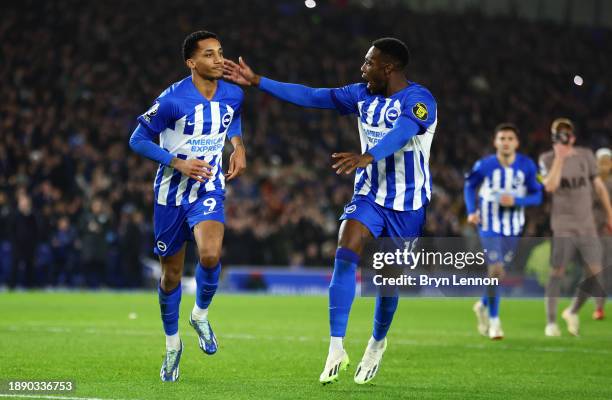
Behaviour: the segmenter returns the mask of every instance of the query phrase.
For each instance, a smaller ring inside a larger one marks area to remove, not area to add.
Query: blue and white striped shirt
[[[431,93],[424,86],[411,82],[409,86],[387,98],[379,94],[371,94],[364,83],[354,84],[331,90],[332,98],[338,111],[345,114],[357,114],[362,152],[366,152],[378,143],[393,127],[400,115],[404,115],[416,122],[420,129],[419,133],[408,141],[404,147],[393,154],[366,167],[357,170],[354,189],[354,194],[367,196],[381,206],[398,211],[417,210],[427,205],[431,198],[431,179],[429,167],[430,149],[437,123],[437,105]]]
[[[483,158],[476,162],[472,170],[466,177],[464,188],[466,207],[469,214],[476,212],[475,191],[479,186],[478,197],[478,204],[481,222],[479,229],[482,236],[517,236],[521,235],[525,221],[524,208],[528,206],[540,204],[542,199],[542,188],[537,179],[537,169],[535,163],[527,156],[517,153],[514,163],[507,167],[501,165],[496,155],[491,155]],[[515,206],[505,207],[500,204],[500,196],[506,194],[514,196]]]
[[[241,124],[240,111],[244,92],[237,86],[219,79],[217,90],[210,101],[201,95],[189,76],[167,88],[156,100],[151,108],[139,117],[138,121],[151,131],[160,134],[160,146],[176,157],[182,159],[191,159],[196,158],[206,161],[213,166],[213,177],[201,183],[184,175],[170,166],[160,164],[154,182],[155,199],[159,205],[177,206],[194,202],[206,193],[215,192],[224,193],[225,183],[222,168],[222,153],[226,136],[230,138],[241,134]]]

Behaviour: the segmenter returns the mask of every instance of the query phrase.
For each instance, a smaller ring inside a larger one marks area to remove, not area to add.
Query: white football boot
[[[387,339],[385,338],[382,346],[376,342],[373,338],[370,338],[363,357],[356,370],[354,377],[355,384],[365,384],[372,380],[376,375],[379,369],[382,357],[387,347]]]

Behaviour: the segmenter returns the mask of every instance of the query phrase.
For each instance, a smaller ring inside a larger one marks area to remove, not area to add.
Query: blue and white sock
[[[360,257],[356,253],[349,249],[343,248],[338,248],[336,252],[333,274],[331,280],[329,288],[329,309],[330,333],[332,337],[340,338],[345,336],[347,327],[349,314],[355,294],[356,278],[356,270]]]
[[[214,268],[204,268],[199,262],[196,266],[195,278],[196,282],[196,301],[192,313],[192,318],[195,320],[200,320],[207,319],[208,312],[208,308],[217,289],[221,270],[221,265],[220,261]]]
[[[159,285],[158,288],[158,294],[161,313],[161,317],[166,337],[166,344],[167,348],[179,349],[180,345],[180,340],[178,334],[178,328],[179,312],[182,293],[180,282],[177,287],[166,293]]]
[[[381,297],[380,295],[376,297],[376,302],[374,318],[374,324],[372,337],[377,341],[382,341],[386,336],[392,322],[394,314],[397,308],[399,299],[399,296],[389,297]]]

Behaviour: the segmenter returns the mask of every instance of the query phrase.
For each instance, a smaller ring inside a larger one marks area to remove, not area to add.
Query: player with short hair
[[[568,332],[576,337],[579,333],[579,323],[578,312],[590,295],[603,296],[602,267],[602,251],[593,214],[591,182],[605,212],[607,228],[612,228],[612,209],[606,188],[602,180],[597,174],[597,165],[592,150],[574,145],[576,140],[574,125],[568,118],[557,118],[551,125],[551,134],[553,149],[540,156],[540,169],[546,193],[552,193],[551,225],[553,236],[551,263],[552,268],[546,291],[546,304],[547,324],[545,330],[545,336],[560,336],[560,331],[556,323],[557,304],[560,293],[560,283],[567,265],[579,251],[586,265],[584,280],[578,287],[571,305],[563,311],[562,316],[567,324]]]
[[[612,282],[612,231],[607,227],[605,214],[605,210],[599,198],[595,198],[594,215],[598,233],[602,242],[603,254],[603,277],[608,289],[610,288],[610,282]],[[594,153],[597,161],[598,173],[607,190],[609,198],[612,198],[612,151],[608,148],[600,148]],[[605,316],[604,308],[606,297],[602,296],[595,297],[596,309],[593,314],[593,319],[598,320],[603,320]]]
[[[208,320],[208,308],[217,289],[221,267],[220,258],[224,229],[224,196],[225,179],[230,180],[242,174],[246,167],[245,149],[242,142],[240,112],[244,94],[240,87],[223,81],[223,50],[216,34],[206,31],[196,31],[187,36],[183,44],[183,58],[192,75],[173,84],[160,94],[150,109],[138,118],[139,124],[130,139],[130,146],[135,152],[159,163],[154,185],[155,200],[154,213],[155,252],[160,258],[162,272],[158,290],[162,321],[166,337],[166,355],[160,373],[161,381],[176,381],[179,377],[179,364],[183,348],[178,332],[179,309],[181,298],[181,279],[184,263],[186,241],[195,241],[198,249],[198,262],[195,268],[196,299],[189,321],[197,334],[200,348],[208,355],[217,352],[217,341]],[[227,136],[234,147],[227,175],[222,172],[222,151]],[[159,146],[153,140],[159,136]]]
[[[353,200],[345,208],[339,233],[339,240],[329,292],[329,313],[331,337],[328,356],[319,380],[325,384],[337,380],[340,371],[346,369],[349,359],[343,345],[351,306],[355,295],[356,269],[365,243],[373,237],[395,237],[404,238],[421,236],[425,220],[425,209],[431,198],[431,181],[429,167],[430,148],[437,122],[437,111],[435,99],[425,87],[407,80],[405,70],[409,60],[409,50],[403,42],[395,38],[381,38],[373,42],[366,55],[361,70],[365,83],[357,83],[338,88],[312,88],[301,85],[279,82],[257,75],[240,57],[238,65],[226,59],[226,77],[240,84],[254,86],[274,96],[299,106],[336,110],[343,114],[357,114],[362,154],[344,152],[332,154],[336,174],[356,172]],[[374,379],[387,344],[386,336],[398,304],[398,296],[383,297],[379,294],[376,300],[373,332],[354,377],[355,383],[362,384]]]
[[[540,205],[542,198],[542,189],[537,180],[537,166],[528,156],[516,152],[519,145],[519,132],[517,127],[510,123],[501,123],[494,130],[494,143],[496,154],[486,156],[477,161],[471,171],[466,177],[464,188],[464,198],[468,215],[468,222],[477,226],[482,245],[486,252],[489,277],[502,279],[505,273],[504,268],[510,266],[525,222],[524,207]],[[488,286],[482,298],[473,307],[478,323],[478,331],[483,335],[487,335],[492,339],[502,339],[504,335],[499,317],[500,292],[498,286]],[[476,191],[478,187],[478,207],[476,203]]]

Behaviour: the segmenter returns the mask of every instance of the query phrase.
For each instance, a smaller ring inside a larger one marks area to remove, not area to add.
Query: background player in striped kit
[[[154,185],[155,198],[154,223],[156,248],[162,267],[162,274],[158,290],[162,321],[166,335],[166,355],[160,373],[162,381],[176,381],[179,376],[179,364],[183,348],[178,332],[179,307],[181,298],[181,282],[185,253],[185,242],[195,240],[200,258],[195,271],[197,288],[196,299],[189,321],[198,336],[200,348],[208,355],[217,352],[217,342],[208,320],[208,307],[217,289],[221,266],[219,261],[224,231],[224,195],[225,179],[222,169],[222,152],[226,136],[229,137],[234,148],[227,176],[228,181],[241,174],[246,167],[245,152],[241,137],[240,109],[244,94],[239,87],[221,80],[223,73],[223,51],[216,35],[206,31],[198,31],[189,35],[183,43],[183,57],[192,74],[168,87],[156,100],[153,106],[138,118],[139,125],[130,138],[130,147],[138,153],[160,163]],[[152,141],[158,136],[160,140],[159,146]]]
[[[504,278],[504,268],[512,262],[518,239],[522,232],[525,221],[524,207],[539,205],[542,200],[542,187],[537,181],[537,169],[535,163],[527,156],[516,152],[519,145],[518,129],[514,124],[502,123],[495,128],[494,145],[497,153],[487,156],[477,161],[465,180],[464,195],[468,216],[468,222],[477,226],[483,247],[486,251],[489,277]],[[500,292],[496,286],[489,286],[482,298],[473,306],[478,322],[478,330],[483,335],[488,335],[492,339],[503,339],[503,333],[499,317]],[[476,203],[476,190],[479,186],[478,207]]]
[[[601,239],[603,251],[603,276],[608,294],[612,286],[612,232],[606,223],[606,212],[599,197],[595,196],[594,214],[597,231]],[[607,190],[609,198],[612,198],[612,151],[608,148],[600,148],[595,152],[599,176]],[[595,298],[596,305],[596,309],[593,314],[593,319],[598,320],[603,320],[605,316],[604,308],[606,297],[600,296]]]
[[[607,191],[602,179],[598,176],[596,161],[592,150],[582,147],[574,146],[576,140],[573,122],[566,118],[559,118],[552,122],[551,130],[553,149],[540,156],[540,169],[546,192],[552,193],[551,224],[553,235],[551,262],[552,268],[546,292],[546,304],[547,324],[545,330],[545,336],[560,336],[560,331],[556,323],[557,304],[560,293],[560,284],[567,264],[573,260],[575,253],[579,251],[586,265],[583,281],[579,284],[571,305],[563,311],[562,316],[567,324],[568,332],[576,337],[579,333],[579,322],[578,313],[581,307],[592,294],[596,297],[605,295],[604,286],[602,279],[602,251],[593,214],[593,203],[591,182],[604,210],[607,229],[612,228],[612,209]]]
[[[382,38],[373,42],[361,67],[362,77],[367,83],[354,84],[335,89],[321,88],[315,89],[300,85],[279,82],[259,76],[240,58],[240,66],[226,59],[226,77],[242,85],[252,85],[281,99],[303,107],[334,109],[343,114],[357,114],[362,153],[334,153],[336,173],[349,174],[356,170],[354,198],[346,205],[341,224],[333,274],[329,289],[330,345],[327,360],[319,381],[324,384],[337,380],[339,371],[345,369],[349,360],[343,345],[351,306],[355,294],[356,270],[364,245],[369,238],[384,236],[388,237],[411,238],[421,236],[425,218],[425,209],[431,197],[431,184],[429,166],[430,148],[437,122],[437,105],[427,88],[406,79],[405,70],[409,60],[409,51],[404,43],[394,38]],[[378,295],[376,301],[373,332],[354,377],[355,383],[364,384],[376,376],[387,343],[386,336],[398,304],[398,296],[384,297]]]

